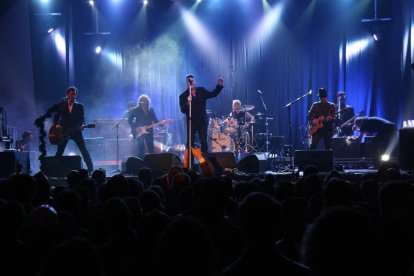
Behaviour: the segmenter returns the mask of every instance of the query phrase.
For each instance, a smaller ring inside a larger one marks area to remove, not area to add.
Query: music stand
[[[117,123],[112,127],[112,129],[116,128],[116,168],[117,166],[116,170],[111,174],[122,173],[122,170],[119,169],[119,127],[121,123],[125,120],[125,117],[124,117]]]

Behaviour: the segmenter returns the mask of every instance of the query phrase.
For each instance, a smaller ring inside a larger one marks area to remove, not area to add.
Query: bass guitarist
[[[327,101],[327,92],[326,88],[320,88],[318,91],[318,96],[320,99],[320,101],[313,103],[307,115],[311,127],[308,131],[308,133],[311,137],[311,142],[310,149],[315,150],[318,144],[322,138],[324,142],[325,149],[331,149],[332,147],[333,128],[335,117],[335,104]]]
[[[53,120],[55,126],[63,133],[70,133],[67,138],[58,143],[57,150],[55,156],[62,156],[63,154],[69,139],[72,139],[76,144],[81,152],[83,159],[87,166],[88,172],[92,174],[93,168],[93,164],[89,153],[86,148],[83,136],[82,131],[84,127],[84,106],[80,103],[76,102],[76,98],[78,91],[76,87],[70,86],[66,91],[67,95],[58,105],[57,110],[54,115]]]
[[[339,91],[337,94],[337,102],[336,111],[337,117],[335,121],[335,132],[337,137],[343,137],[352,136],[354,132],[352,129],[353,125],[353,119],[356,117],[354,108],[346,103],[346,93],[343,91]]]
[[[154,153],[154,144],[153,129],[151,128],[146,131],[142,134],[137,132],[140,128],[159,122],[152,107],[150,107],[150,99],[147,95],[143,94],[138,99],[138,103],[137,107],[132,110],[128,118],[128,122],[131,128],[131,132],[133,136],[137,143],[138,157],[143,158],[145,154],[145,145],[146,143],[149,153]]]

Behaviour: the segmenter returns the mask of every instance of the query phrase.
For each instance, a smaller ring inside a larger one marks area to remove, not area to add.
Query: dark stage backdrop
[[[381,24],[361,23],[361,19],[374,17],[373,1],[330,1],[326,0],[302,1],[268,1],[271,9],[280,5],[280,13],[271,30],[259,27],[265,25],[262,1],[210,1],[206,0],[194,8],[193,1],[153,0],[145,9],[134,1],[119,1],[118,7],[110,6],[112,1],[96,1],[94,10],[84,0],[62,1],[50,8],[48,12],[60,12],[61,16],[49,20],[35,15],[41,9],[32,2],[29,11],[34,74],[34,90],[38,106],[46,107],[65,96],[65,88],[72,83],[80,90],[79,100],[86,105],[87,120],[121,118],[128,101],[135,101],[143,92],[150,96],[159,119],[172,118],[176,121],[169,126],[175,143],[185,143],[185,129],[178,103],[178,96],[185,88],[185,74],[195,73],[198,85],[213,90],[218,76],[224,77],[225,87],[219,97],[209,100],[207,107],[220,117],[231,112],[231,101],[235,98],[256,108],[250,113],[265,112],[270,119],[269,126],[273,136],[288,136],[288,115],[291,111],[293,140],[297,149],[305,147],[306,112],[316,97],[318,87],[326,87],[331,102],[339,90],[346,90],[349,104],[371,116],[381,116],[401,125],[402,119],[414,119],[413,72],[409,65],[414,62],[413,30],[414,26],[414,4],[412,0],[392,1],[378,1],[378,17],[391,17],[392,21]],[[59,32],[66,41],[63,54],[57,54],[56,36]],[[288,109],[283,106],[310,90],[314,92]],[[50,35],[45,32],[46,24],[55,24],[57,32]],[[103,45],[103,52],[99,55],[92,53],[97,44]],[[374,30],[381,36],[377,43],[370,36]],[[266,111],[257,90],[262,90]]]

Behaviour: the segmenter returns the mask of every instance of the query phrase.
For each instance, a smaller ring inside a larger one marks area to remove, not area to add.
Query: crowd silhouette
[[[414,274],[414,183],[412,172],[401,172],[397,166],[383,166],[375,173],[368,173],[355,182],[349,181],[339,172],[333,171],[323,178],[314,165],[305,167],[303,176],[291,181],[280,179],[274,175],[258,176],[248,181],[235,179],[228,176],[214,176],[197,173],[173,166],[166,175],[154,175],[150,168],[141,168],[136,178],[120,174],[107,178],[104,170],[98,168],[90,177],[87,170],[68,171],[65,185],[52,186],[48,178],[40,172],[33,175],[15,174],[0,180],[0,268],[2,275],[141,275],[145,276],[200,275],[309,275],[313,276],[350,275],[408,276]]]

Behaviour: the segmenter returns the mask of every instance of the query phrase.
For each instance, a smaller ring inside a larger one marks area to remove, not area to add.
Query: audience
[[[154,177],[150,168],[142,167],[137,177],[129,178],[119,174],[107,178],[105,170],[97,169],[90,178],[85,170],[68,172],[65,185],[54,185],[41,172],[31,175],[18,173],[0,181],[0,272],[5,275],[141,275],[145,276],[172,275],[363,275],[395,276],[414,275],[414,181],[412,172],[401,172],[397,165],[381,167],[377,173],[369,173],[350,180],[341,172],[333,171],[327,175],[319,172],[317,167],[311,165],[304,168],[304,175],[295,180],[272,175],[238,178],[229,175],[212,177],[211,171],[203,170],[199,173],[173,166],[167,174]]]

